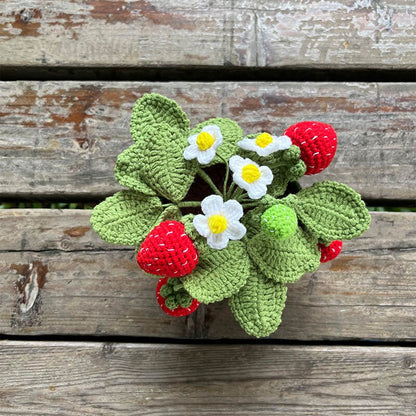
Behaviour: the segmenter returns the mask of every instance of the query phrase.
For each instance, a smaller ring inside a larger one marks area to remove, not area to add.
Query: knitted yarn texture
[[[316,121],[301,122],[289,127],[283,132],[261,132],[246,134],[235,121],[224,118],[211,118],[191,128],[188,118],[176,102],[157,94],[144,94],[133,108],[130,127],[133,144],[118,156],[115,171],[117,181],[127,188],[108,198],[93,209],[91,225],[101,237],[110,243],[135,246],[138,266],[148,275],[160,278],[155,282],[156,299],[163,311],[172,316],[184,316],[194,312],[203,303],[207,304],[227,299],[235,319],[248,334],[257,337],[268,336],[278,328],[285,303],[288,284],[317,269],[321,262],[331,261],[341,252],[342,240],[356,238],[370,226],[370,216],[360,196],[348,186],[332,181],[319,182],[303,190],[297,181],[300,177],[319,173],[331,163],[336,152],[337,136],[332,126]]]

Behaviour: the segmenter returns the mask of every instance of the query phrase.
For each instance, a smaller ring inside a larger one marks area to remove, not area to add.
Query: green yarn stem
[[[223,158],[219,153],[218,156],[222,161],[223,161],[226,166],[226,172],[223,187],[223,199],[226,200],[227,198],[227,187],[229,176],[229,165],[227,160]]]
[[[256,207],[260,204],[257,202],[254,202],[250,203],[244,203],[242,204],[243,208],[251,208]]]
[[[198,207],[202,204],[201,203],[200,201],[182,201],[184,202],[179,202],[177,206],[180,208],[191,208]]]
[[[230,199],[234,199],[238,200],[239,196],[240,198],[244,192],[244,190],[243,189],[238,187],[233,194]]]
[[[228,190],[226,195],[226,199],[231,199],[231,196],[233,192],[236,185],[235,182],[232,182],[229,189]]]
[[[211,179],[207,173],[200,168],[199,168],[197,172],[200,177],[206,182],[217,195],[223,196],[223,195]]]
[[[184,289],[184,287],[182,283],[177,283],[179,284],[176,284],[172,286],[175,293],[176,292],[177,292],[183,289]]]

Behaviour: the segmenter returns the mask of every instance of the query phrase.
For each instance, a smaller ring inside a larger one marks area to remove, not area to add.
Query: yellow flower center
[[[200,150],[204,151],[208,149],[214,144],[215,140],[213,136],[210,133],[206,132],[202,132],[198,134],[196,142],[197,145]]]
[[[246,182],[250,184],[256,181],[261,177],[261,173],[259,169],[256,165],[252,164],[246,164],[242,169],[242,177]]]
[[[273,139],[271,135],[267,133],[262,133],[257,137],[255,141],[256,145],[262,148],[264,148],[268,146],[269,144],[273,142]]]
[[[224,215],[213,215],[209,218],[208,225],[211,232],[215,234],[219,234],[225,231],[227,227],[227,221]]]

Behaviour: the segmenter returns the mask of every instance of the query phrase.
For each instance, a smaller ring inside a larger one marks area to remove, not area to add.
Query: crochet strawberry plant
[[[370,216],[360,196],[346,185],[330,181],[321,182],[302,190],[297,181],[302,175],[319,173],[329,165],[335,154],[337,143],[336,133],[330,125],[317,122],[301,122],[287,128],[281,137],[266,131],[245,135],[236,122],[223,118],[212,118],[190,129],[188,117],[175,102],[157,94],[145,94],[135,105],[131,120],[131,133],[134,143],[118,157],[114,174],[119,183],[127,188],[106,199],[94,209],[91,219],[92,226],[102,238],[110,243],[136,246],[138,264],[148,275],[157,277],[156,298],[163,311],[174,316],[183,316],[192,313],[202,303],[207,304],[227,299],[237,321],[248,334],[258,337],[269,336],[279,326],[286,298],[287,284],[294,282],[306,273],[315,271],[321,263],[334,259],[341,252],[342,240],[356,238],[370,226]]]

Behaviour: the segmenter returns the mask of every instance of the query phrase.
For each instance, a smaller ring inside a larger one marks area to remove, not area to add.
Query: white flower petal
[[[187,140],[188,140],[188,143],[192,145],[192,144],[196,144],[197,136],[199,135],[193,135],[189,136]]]
[[[197,157],[199,163],[202,164],[207,164],[211,162],[214,158],[216,153],[214,147],[212,147],[204,151],[199,151]]]
[[[195,144],[191,144],[191,145],[187,147],[184,151],[183,156],[186,160],[190,160],[194,159],[198,156],[199,150],[198,146]]]
[[[241,223],[237,221],[233,221],[227,224],[227,228],[225,232],[230,240],[239,240],[245,236],[247,230],[245,226]]]
[[[260,169],[261,175],[260,181],[264,183],[265,185],[269,185],[272,183],[273,179],[273,174],[269,167],[265,166],[262,166],[258,169]]]
[[[267,188],[265,184],[259,181],[257,181],[252,184],[250,184],[250,186],[247,190],[247,191],[249,198],[254,199],[259,199],[263,197],[267,192]]]
[[[198,233],[204,237],[206,237],[210,234],[210,230],[208,224],[208,218],[203,215],[199,214],[195,216],[193,220],[193,224]]]
[[[237,185],[243,189],[247,190],[247,186],[249,186],[249,184],[242,178],[241,173],[237,172],[233,174],[233,180]]]
[[[214,124],[210,125],[208,125],[203,128],[202,130],[203,132],[207,132],[216,137],[217,138],[221,137],[222,139],[222,135],[220,127]]]
[[[243,215],[243,209],[241,205],[238,201],[234,200],[229,200],[224,203],[223,208],[223,212],[228,222],[229,221],[233,221],[237,220],[238,221]]]
[[[240,171],[242,168],[246,163],[245,159],[237,155],[233,156],[229,159],[229,166],[230,168],[233,172]]]
[[[218,250],[225,248],[228,244],[229,239],[227,235],[223,232],[224,233],[216,234],[212,234],[208,235],[207,239],[207,243],[210,247],[216,249],[220,249]]]
[[[243,149],[248,150],[256,150],[256,146],[254,142],[256,140],[254,139],[250,139],[246,137],[244,138],[239,143],[238,141],[238,146]]]
[[[270,155],[274,150],[272,149],[272,145],[274,144],[270,144],[270,145],[264,148],[259,147],[255,150],[259,156],[264,157],[266,157]]]
[[[220,213],[223,209],[224,204],[223,201],[222,197],[218,195],[211,195],[205,198],[204,198],[202,202],[201,203],[201,207],[202,211],[204,214],[209,216]]]
[[[292,143],[291,138],[287,136],[284,135],[276,138],[276,142],[278,142],[279,146],[279,150],[285,150],[291,147]]]
[[[223,142],[223,138],[222,136],[218,136],[212,147],[213,148],[216,150],[222,143]]]

